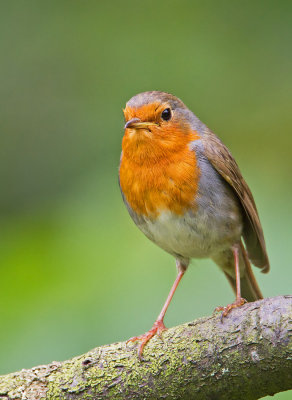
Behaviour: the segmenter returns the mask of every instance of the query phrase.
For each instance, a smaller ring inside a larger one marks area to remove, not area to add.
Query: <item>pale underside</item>
[[[212,258],[225,250],[230,249],[232,245],[239,242],[242,230],[242,226],[240,218],[235,212],[231,211],[225,216],[224,220],[214,214],[209,215],[200,208],[196,213],[188,212],[181,216],[175,214],[168,211],[162,211],[158,217],[154,220],[145,218],[143,223],[138,225],[139,227],[146,236],[160,247],[180,260],[185,262],[192,258]]]

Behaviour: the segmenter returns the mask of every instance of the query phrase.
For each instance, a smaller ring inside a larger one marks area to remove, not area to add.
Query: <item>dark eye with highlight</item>
[[[166,108],[166,109],[162,111],[161,116],[162,119],[166,121],[170,120],[172,115],[171,113],[171,109],[170,108]]]

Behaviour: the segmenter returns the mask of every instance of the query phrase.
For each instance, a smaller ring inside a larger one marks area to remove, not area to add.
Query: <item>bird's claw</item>
[[[144,334],[130,338],[126,343],[127,344],[130,342],[140,341],[140,344],[138,350],[138,356],[141,362],[142,358],[143,352],[143,350],[145,346],[148,342],[153,336],[158,335],[162,340],[162,332],[166,330],[167,330],[163,322],[163,321],[158,320],[160,321],[155,321],[154,325],[153,326],[149,331]]]
[[[220,306],[215,308],[216,313],[217,312],[222,311],[221,317],[221,321],[223,321],[223,318],[227,316],[230,311],[234,308],[240,307],[246,303],[247,303],[247,300],[243,298],[237,298],[233,303],[229,304],[228,305],[224,307]]]

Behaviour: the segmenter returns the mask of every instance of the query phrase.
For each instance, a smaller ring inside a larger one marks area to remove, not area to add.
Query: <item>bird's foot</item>
[[[166,330],[167,330],[162,320],[156,320],[152,328],[147,332],[146,333],[139,336],[130,338],[127,342],[127,343],[132,342],[139,341],[140,343],[138,350],[138,356],[141,362],[144,347],[153,336],[158,335],[161,339],[162,337],[162,332]]]
[[[234,308],[240,307],[246,303],[247,303],[247,300],[243,298],[239,297],[241,298],[236,299],[233,303],[226,305],[228,306],[222,307],[218,307],[214,310],[218,312],[221,311],[222,311],[221,318],[221,322],[223,319],[223,318],[227,316],[230,311]]]

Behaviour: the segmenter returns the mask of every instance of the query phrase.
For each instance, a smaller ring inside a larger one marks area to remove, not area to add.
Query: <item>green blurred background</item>
[[[291,240],[291,124],[291,1],[147,1],[143,4],[136,1],[17,1],[1,2],[0,22],[1,80],[0,129],[1,133],[0,160],[0,237],[1,280],[0,303],[0,374],[78,355],[96,346],[126,339],[149,329],[160,310],[176,274],[174,259],[144,237],[131,221],[121,199],[117,177],[123,127],[122,108],[131,96],[144,90],[164,90],[177,95],[229,146],[254,194],[264,228],[271,265],[270,275],[256,273],[265,297],[291,293],[292,257],[289,248]],[[210,260],[193,261],[165,318],[168,327],[211,314],[215,307],[230,302],[234,297],[223,275]],[[278,399],[291,398],[287,392],[274,397]]]

